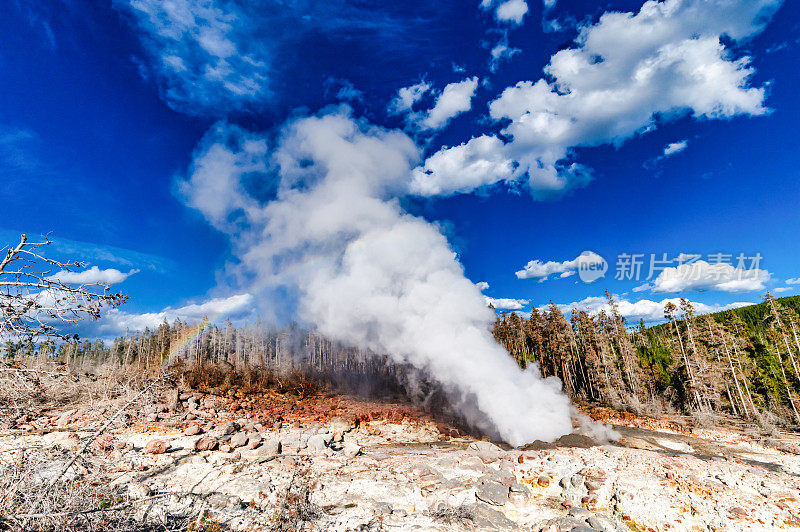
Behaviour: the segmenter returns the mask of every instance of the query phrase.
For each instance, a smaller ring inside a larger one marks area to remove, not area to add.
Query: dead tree
[[[0,262],[0,340],[27,340],[34,342],[47,338],[70,339],[76,336],[63,333],[65,326],[72,325],[85,318],[98,319],[103,308],[119,306],[127,297],[110,291],[110,285],[98,282],[82,283],[76,274],[85,266],[81,262],[69,260],[63,262],[45,256],[43,248],[52,242],[48,239],[31,243],[23,233],[18,244],[4,249],[5,255]]]

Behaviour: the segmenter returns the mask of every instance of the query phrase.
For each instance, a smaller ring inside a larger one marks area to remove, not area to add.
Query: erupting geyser
[[[437,226],[403,211],[398,199],[408,193],[411,172],[420,159],[419,149],[406,134],[376,127],[352,118],[346,106],[316,116],[295,120],[285,127],[273,151],[263,137],[226,124],[218,124],[202,142],[186,181],[180,184],[188,204],[201,211],[212,225],[230,236],[238,261],[228,272],[256,288],[260,302],[266,309],[278,294],[289,295],[296,318],[315,325],[325,336],[380,352],[424,370],[440,381],[468,422],[517,446],[537,439],[552,440],[571,431],[570,404],[557,378],[543,379],[535,368],[522,371],[488,332],[494,317],[476,286],[464,277],[462,267]]]

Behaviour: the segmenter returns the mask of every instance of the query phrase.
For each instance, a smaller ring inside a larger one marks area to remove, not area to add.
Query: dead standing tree
[[[110,285],[98,282],[81,282],[80,270],[85,265],[81,262],[68,260],[63,262],[45,256],[43,248],[53,243],[48,239],[31,243],[23,233],[17,246],[5,248],[5,255],[0,262],[0,340],[28,340],[35,342],[46,338],[69,339],[75,336],[62,333],[63,327],[75,324],[85,318],[98,319],[103,308],[114,307],[123,303],[127,296],[110,292]]]

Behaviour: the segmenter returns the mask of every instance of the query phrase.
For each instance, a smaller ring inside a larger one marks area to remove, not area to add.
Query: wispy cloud
[[[105,269],[101,269],[96,266],[92,266],[91,268],[80,271],[61,271],[49,277],[50,279],[61,282],[71,284],[96,284],[111,285],[118,284],[125,281],[128,277],[139,272],[141,270],[133,269],[126,273],[113,268]]]

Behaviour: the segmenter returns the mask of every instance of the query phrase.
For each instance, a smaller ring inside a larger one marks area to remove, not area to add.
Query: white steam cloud
[[[296,305],[296,317],[315,326],[326,336],[390,355],[396,362],[413,364],[439,380],[470,423],[516,446],[538,439],[550,441],[571,431],[570,404],[556,378],[543,379],[535,366],[522,371],[489,333],[494,317],[478,287],[466,278],[455,254],[437,227],[404,211],[397,199],[408,190],[411,171],[420,159],[419,149],[405,133],[383,129],[352,118],[347,106],[289,123],[272,153],[263,150],[266,141],[232,126],[219,125],[208,134],[198,150],[187,180],[180,185],[188,204],[200,210],[212,224],[229,235],[239,262],[229,270],[254,285],[289,294]],[[227,194],[208,194],[224,184]],[[267,198],[250,191],[272,189]],[[263,186],[271,178],[273,187]]]

